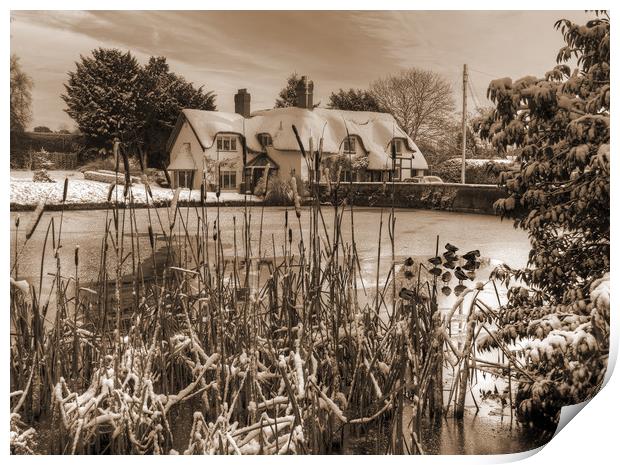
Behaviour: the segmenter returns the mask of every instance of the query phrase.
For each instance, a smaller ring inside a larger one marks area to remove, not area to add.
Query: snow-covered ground
[[[63,190],[65,176],[69,179],[66,205],[82,204],[92,206],[96,204],[106,205],[108,196],[109,184],[100,182],[83,179],[81,173],[73,171],[48,171],[48,175],[57,182],[51,183],[38,183],[32,182],[32,172],[26,171],[11,171],[11,179],[10,200],[11,206],[35,206],[43,199],[47,205],[57,205],[62,203]],[[151,186],[153,199],[148,198],[148,203],[160,205],[171,201],[174,194],[173,190],[156,186]],[[147,196],[145,186],[141,184],[133,184],[132,191],[135,205],[147,205]],[[220,202],[231,203],[242,203],[245,199],[245,195],[234,192],[222,192],[220,196]],[[183,189],[179,197],[180,201],[200,201],[200,192],[195,190],[190,193],[189,189]],[[124,202],[123,195],[124,186],[119,185],[112,194],[112,201]],[[215,204],[217,200],[215,192],[207,192],[207,203]],[[248,202],[256,203],[261,201],[258,197],[249,195],[247,198]]]

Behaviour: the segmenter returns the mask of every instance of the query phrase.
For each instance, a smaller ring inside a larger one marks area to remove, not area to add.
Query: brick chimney
[[[307,76],[302,76],[296,88],[297,103],[297,107],[313,110],[313,81],[308,80]]]
[[[245,118],[250,118],[250,108],[251,97],[247,90],[248,89],[239,89],[237,93],[234,97],[235,107],[235,113],[242,115]]]

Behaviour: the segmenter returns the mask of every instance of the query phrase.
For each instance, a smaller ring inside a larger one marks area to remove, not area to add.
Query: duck
[[[477,250],[473,250],[466,253],[462,256],[465,260],[469,261],[473,261],[478,257],[480,257],[480,251],[476,249]]]
[[[436,257],[430,258],[428,261],[432,264],[436,266],[441,264],[442,260],[441,261],[441,257],[437,256]]]
[[[446,250],[453,252],[455,252],[459,250],[458,247],[455,246],[449,243],[448,242],[445,246]]]
[[[467,261],[463,266],[462,264],[462,269],[469,271],[473,271],[478,268],[480,267],[480,262],[474,261]]]
[[[460,268],[462,267],[456,267],[455,271],[454,272],[455,277],[460,281],[469,280],[473,280]]]

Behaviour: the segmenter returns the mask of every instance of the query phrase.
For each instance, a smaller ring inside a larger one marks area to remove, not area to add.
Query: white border
[[[176,0],[172,2],[153,0],[146,2],[110,0],[104,2],[91,0],[73,1],[56,0],[52,2],[23,0],[9,2],[2,11],[2,23],[6,28],[2,45],[5,71],[2,75],[4,108],[8,105],[10,38],[9,17],[10,9],[104,9],[108,10],[137,9],[184,10],[199,9],[225,10],[282,9],[306,9],[403,10],[416,9],[439,10],[494,10],[559,10],[610,9],[611,1],[589,2],[569,0],[558,2],[535,0],[523,0],[519,2],[477,1],[472,2],[384,0],[380,2],[344,0],[316,0],[310,3],[278,0],[264,0],[257,2],[230,0],[223,2],[200,2],[185,0]],[[609,381],[605,388],[549,444],[536,454],[528,453],[505,456],[477,456],[391,457],[389,461],[424,463],[503,463],[530,457],[528,463],[537,464],[560,463],[609,463],[616,452],[618,410],[619,375],[612,375],[618,348],[618,324],[615,304],[615,292],[612,292],[612,330]],[[4,353],[3,362],[8,363],[8,342],[9,324],[8,305],[9,230],[6,223],[0,231],[4,246],[0,253],[0,263],[4,263],[0,285],[5,311],[0,329]],[[4,200],[2,208],[4,218],[9,220],[9,169],[0,171],[0,187]],[[618,40],[614,30],[612,34],[612,105],[617,108],[619,103],[616,93],[617,76],[614,55]],[[249,459],[253,462],[272,463],[280,461],[314,462],[317,458],[305,456],[292,458],[260,457]],[[4,133],[4,166],[8,169],[9,137],[9,115],[6,111],[2,113]],[[4,425],[8,426],[9,392],[8,378],[4,380],[0,397],[5,399],[3,414]],[[377,458],[336,456],[324,456],[319,460],[330,462],[354,460],[369,463],[374,462]],[[213,460],[229,463],[248,462],[247,458],[230,457],[188,458],[193,461]],[[115,457],[114,461],[145,460],[161,461],[166,459],[154,457],[143,458]],[[10,457],[14,461],[38,462],[41,457]],[[87,458],[63,456],[61,460],[65,463],[76,463]],[[618,224],[617,214],[612,210],[611,223],[612,231],[616,231]],[[612,162],[612,185],[617,177],[616,162]],[[617,249],[612,247],[612,263],[618,263]],[[88,456],[87,461],[105,461],[106,457]],[[612,125],[612,140],[617,140],[617,125]],[[618,280],[615,271],[612,275],[612,287],[614,291]],[[3,446],[8,455],[8,440]],[[617,196],[613,189],[611,204]],[[551,66],[555,57],[549,57]]]

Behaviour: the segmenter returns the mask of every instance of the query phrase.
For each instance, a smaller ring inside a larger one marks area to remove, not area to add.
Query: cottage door
[[[260,180],[263,175],[265,169],[263,168],[254,168],[252,171],[251,189],[253,193],[256,186],[257,186],[260,181]]]

